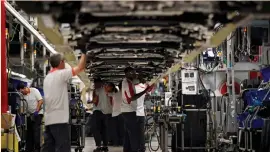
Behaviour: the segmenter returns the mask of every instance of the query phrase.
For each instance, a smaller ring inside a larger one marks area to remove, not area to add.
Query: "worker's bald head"
[[[64,66],[64,55],[59,53],[57,54],[53,54],[52,57],[51,55],[49,60],[51,65],[53,68],[58,68],[59,66],[63,66],[61,64],[62,62]]]

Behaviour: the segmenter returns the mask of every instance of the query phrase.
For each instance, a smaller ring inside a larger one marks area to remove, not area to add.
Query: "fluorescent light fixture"
[[[16,76],[22,78],[26,78],[26,76],[22,74],[17,73],[10,70],[6,69],[7,73],[11,73],[11,75]]]

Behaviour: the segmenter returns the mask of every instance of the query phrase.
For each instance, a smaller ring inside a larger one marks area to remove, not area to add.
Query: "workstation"
[[[79,152],[136,152],[210,152],[265,152],[270,150],[268,136],[270,111],[269,100],[270,56],[269,52],[270,44],[270,2],[264,1],[150,1],[1,1],[1,151],[14,152],[66,152],[70,151]],[[54,142],[53,148],[48,144]]]

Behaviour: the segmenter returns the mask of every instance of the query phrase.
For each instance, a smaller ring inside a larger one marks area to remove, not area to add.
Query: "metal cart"
[[[85,109],[83,105],[83,103],[80,99],[76,98],[77,99],[71,100],[70,105],[70,118],[71,140],[71,144],[72,148],[75,148],[75,152],[82,152],[85,146],[85,123],[86,125],[85,116]]]

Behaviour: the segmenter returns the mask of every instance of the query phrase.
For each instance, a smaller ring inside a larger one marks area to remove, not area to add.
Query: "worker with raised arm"
[[[122,82],[122,99],[121,110],[124,121],[126,131],[125,135],[124,148],[123,147],[124,152],[138,152],[140,148],[139,138],[138,133],[139,135],[139,130],[136,113],[137,109],[137,99],[144,95],[151,87],[147,86],[142,92],[138,93],[137,93],[135,89],[135,85],[134,81],[136,77],[136,73],[134,69],[130,67],[128,67],[124,70],[125,76],[125,77]]]
[[[44,90],[44,98],[45,112],[44,116],[45,120],[45,128],[44,143],[42,147],[42,152],[71,152],[71,144],[69,124],[69,105],[68,90],[67,86],[69,81],[72,77],[77,75],[85,69],[86,59],[86,52],[85,43],[81,43],[79,46],[81,50],[82,54],[78,65],[74,67],[69,69],[65,68],[65,62],[63,54],[54,54],[50,57],[49,61],[52,68],[50,72],[46,76],[44,80],[43,86]]]
[[[28,87],[23,83],[21,83],[17,85],[17,90],[23,94],[23,96],[27,103],[27,127],[26,150],[30,152],[40,152],[40,140],[41,124],[43,116],[43,109],[42,107],[43,103],[43,99],[38,89],[30,87]]]

